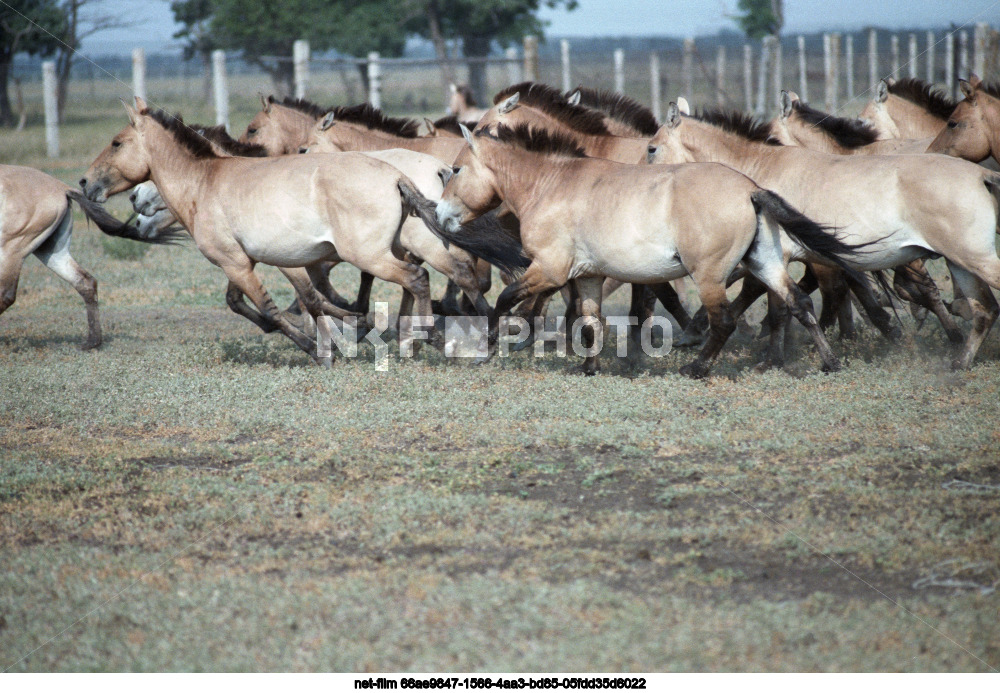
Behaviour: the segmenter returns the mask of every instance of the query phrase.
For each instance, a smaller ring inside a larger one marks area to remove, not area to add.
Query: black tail
[[[424,197],[407,178],[401,178],[398,184],[405,206],[422,219],[427,227],[447,245],[451,243],[486,261],[512,276],[518,276],[529,266],[530,261],[523,253],[523,249],[519,241],[503,230],[493,215],[487,215],[462,226],[456,233],[448,233],[441,228],[437,220],[436,203]]]
[[[100,204],[92,201],[85,197],[81,191],[70,189],[66,193],[68,199],[75,202],[80,206],[87,218],[93,221],[101,231],[108,235],[151,244],[177,244],[187,236],[183,230],[174,227],[160,230],[150,237],[145,237],[141,235],[137,227],[132,226],[127,222],[122,222],[111,214]]]
[[[759,190],[751,193],[751,200],[757,212],[766,214],[786,232],[800,246],[825,258],[859,281],[866,281],[863,274],[850,266],[847,262],[860,256],[863,249],[871,243],[853,245],[845,243],[830,232],[830,227],[826,227],[811,220],[793,207],[779,195],[769,190]]]

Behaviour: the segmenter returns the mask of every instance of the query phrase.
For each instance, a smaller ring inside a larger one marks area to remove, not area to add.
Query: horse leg
[[[429,274],[427,269],[419,265],[398,258],[389,252],[381,256],[373,258],[365,264],[363,270],[379,278],[399,285],[405,290],[401,303],[401,319],[405,315],[419,316],[428,322],[427,326],[430,334],[430,343],[436,348],[444,350],[443,336],[437,332],[434,326],[430,292]],[[400,340],[404,339],[401,333]]]
[[[822,308],[818,322],[821,329],[825,330],[831,327],[835,321],[839,323],[841,337],[845,339],[853,339],[856,334],[853,318],[853,311],[850,305],[848,290],[844,277],[844,273],[839,268],[817,265],[810,267],[822,297]]]
[[[894,286],[896,293],[913,303],[929,310],[937,316],[950,342],[957,344],[964,343],[964,338],[962,334],[940,296],[939,290],[927,271],[922,260],[916,260],[906,265],[902,265],[894,268]]]
[[[315,330],[316,336],[316,360],[319,365],[329,368],[332,364],[332,356],[330,352],[330,336],[328,326],[324,322],[331,308],[342,314],[347,314],[344,310],[333,306],[316,288],[309,271],[301,268],[278,268],[293,286],[304,309],[304,325],[310,330]],[[326,268],[315,266],[317,272],[323,272]]]
[[[88,324],[88,336],[81,346],[81,350],[89,350],[98,347],[102,342],[102,332],[99,317],[96,280],[79,265],[72,257],[69,250],[72,228],[72,216],[67,210],[56,231],[34,251],[35,256],[48,268],[75,288],[85,302]],[[13,287],[15,291],[20,265],[14,277]]]
[[[857,298],[871,321],[889,342],[896,342],[902,337],[902,332],[899,326],[893,324],[889,313],[883,308],[874,294],[870,283],[866,281],[860,281],[845,273],[844,278],[851,291]]]
[[[370,310],[370,298],[374,275],[366,271],[362,270],[359,285],[357,300],[349,307],[354,311],[366,317]]]
[[[675,320],[682,331],[686,330],[691,321],[691,318],[684,307],[677,292],[670,283],[664,283],[649,285],[649,289],[661,303],[667,311]]]
[[[1000,306],[990,290],[990,285],[1000,290],[1000,260],[995,256],[986,260],[989,265],[984,273],[988,281],[960,267],[949,259],[948,264],[956,288],[961,290],[972,316],[972,327],[962,354],[952,362],[952,368],[956,370],[966,369],[970,367],[983,340],[1000,313]]]
[[[501,317],[507,315],[512,308],[526,299],[549,291],[553,292],[565,284],[566,280],[558,281],[554,280],[544,272],[537,262],[533,261],[522,275],[506,287],[498,297],[490,318],[489,326],[490,357],[494,353],[499,331],[499,324]]]
[[[237,285],[230,281],[228,284],[226,294],[226,302],[229,308],[235,313],[249,320],[258,327],[265,333],[270,333],[280,329],[277,324],[269,320],[248,305],[244,299],[244,295]],[[292,305],[296,307],[300,305],[296,296]],[[291,306],[284,312],[288,313],[291,312]]]
[[[735,329],[735,323],[726,294],[726,289],[724,281],[709,281],[697,276],[693,276],[702,304],[706,311],[709,323],[709,334],[704,346],[695,360],[679,369],[682,375],[696,379],[704,377],[709,371],[722,347]]]
[[[316,267],[316,271],[309,274],[317,291],[336,307],[346,310],[350,310],[351,303],[337,292],[333,287],[329,279],[329,272],[340,262],[326,261],[321,261]]]
[[[610,278],[605,278],[602,290],[602,302],[606,300],[625,283],[616,279]]]
[[[587,375],[595,375],[600,369],[599,358],[600,346],[604,340],[597,341],[599,330],[603,338],[603,325],[600,312],[602,290],[604,281],[604,277],[586,277],[576,279],[575,283],[579,292],[582,317],[581,336],[582,345],[587,353],[582,366],[583,373]],[[573,327],[567,326],[568,332]]]

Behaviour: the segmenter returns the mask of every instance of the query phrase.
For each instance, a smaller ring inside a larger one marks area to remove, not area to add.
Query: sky
[[[736,28],[728,15],[735,11],[736,0],[579,0],[579,7],[573,11],[542,9],[541,16],[549,22],[547,36],[637,36],[662,35],[678,37],[713,34],[724,28]],[[785,0],[785,34],[801,31],[858,29],[869,25],[890,28],[924,28],[984,21],[996,26],[1000,25],[1000,0]],[[170,37],[176,30],[167,0],[103,0],[102,10],[110,14],[117,14],[136,23],[130,30],[107,31],[93,36],[84,44],[84,51],[95,54],[129,54],[133,47],[140,46],[150,52],[164,50],[178,43]]]

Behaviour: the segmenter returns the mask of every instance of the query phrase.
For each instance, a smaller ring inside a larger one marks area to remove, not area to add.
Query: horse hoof
[[[753,366],[752,370],[756,373],[761,374],[773,369],[782,367],[774,361],[770,359],[766,359],[760,362]]]
[[[705,366],[700,366],[697,362],[693,362],[684,366],[679,369],[679,373],[683,376],[693,379],[703,379],[707,374],[708,370]]]
[[[79,347],[81,351],[89,351],[97,348],[101,346],[102,342],[103,341],[99,338],[95,339],[88,339],[82,343]]]
[[[841,364],[837,361],[833,361],[829,363],[824,363],[821,369],[823,373],[839,372],[841,369]]]
[[[673,341],[673,346],[680,348],[698,346],[704,341],[704,336],[700,334],[696,333],[683,332],[677,339]]]
[[[969,365],[964,358],[957,358],[952,360],[950,366],[952,371],[961,371],[969,369]]]
[[[528,348],[534,343],[535,339],[533,334],[521,341],[509,347],[509,351],[512,353],[521,351]]]

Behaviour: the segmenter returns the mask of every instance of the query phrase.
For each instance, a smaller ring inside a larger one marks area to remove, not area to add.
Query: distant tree
[[[70,78],[73,66],[83,40],[102,31],[133,26],[137,21],[101,11],[105,0],[61,0],[60,5],[64,20],[64,27],[56,58],[58,117],[63,122]]]
[[[735,16],[737,23],[749,38],[761,38],[768,35],[779,36],[783,23],[783,0],[739,0],[737,6],[741,13]]]
[[[526,34],[542,35],[544,24],[536,15],[541,6],[552,8],[563,6],[570,11],[578,6],[577,0],[411,0],[401,4],[408,8],[412,16],[409,26],[433,42],[439,61],[448,64],[447,40],[460,41],[463,56],[468,59],[488,57],[495,42],[505,47],[519,41]],[[479,100],[486,98],[486,70],[483,62],[468,61],[469,85]]]
[[[202,61],[204,80],[203,89],[206,100],[211,90],[210,78],[211,74],[211,52],[219,47],[210,30],[210,24],[213,8],[212,0],[173,0],[170,4],[175,20],[182,28],[174,34],[172,38],[184,40],[183,56],[186,61],[196,58]]]
[[[311,51],[337,50],[348,55],[363,56],[374,50],[389,56],[399,56],[405,44],[406,33],[401,20],[397,18],[396,4],[390,0],[286,0],[280,3],[262,3],[258,0],[207,0],[211,6],[210,37],[222,48],[240,50],[244,59],[261,67],[270,75],[279,93],[287,94],[292,92],[294,72],[291,60],[276,61],[264,59],[268,56],[291,57],[294,42],[299,39],[309,40]],[[361,69],[362,78],[367,83],[367,72]]]
[[[12,63],[15,55],[19,53],[48,56],[55,52],[59,45],[58,39],[65,31],[63,15],[56,0],[5,0],[0,6],[0,125],[12,125],[14,118],[8,92],[8,85]]]

